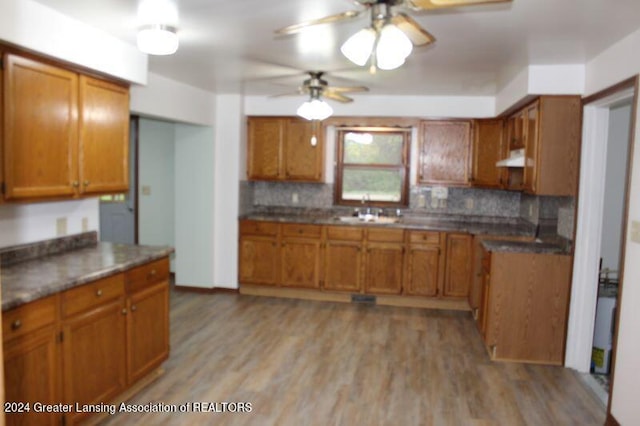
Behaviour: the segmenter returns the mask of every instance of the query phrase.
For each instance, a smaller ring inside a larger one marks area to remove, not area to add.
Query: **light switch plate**
[[[66,217],[56,218],[56,236],[65,236],[67,233],[67,219]]]
[[[142,195],[151,195],[151,187],[148,185],[143,185],[141,189]]]
[[[632,220],[631,225],[631,233],[630,237],[632,241],[636,243],[640,243],[640,221]]]

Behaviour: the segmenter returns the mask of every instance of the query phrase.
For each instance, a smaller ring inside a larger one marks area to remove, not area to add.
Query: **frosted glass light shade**
[[[158,25],[150,25],[141,28],[137,35],[137,45],[139,50],[145,53],[153,55],[169,55],[174,53],[177,51],[179,44],[178,36],[175,28],[170,26]]]
[[[329,104],[321,100],[317,99],[313,99],[303,103],[297,110],[297,115],[298,115],[308,120],[323,120],[327,118],[333,114],[333,110]]]
[[[349,60],[358,65],[361,66],[365,65],[371,54],[376,38],[376,31],[372,28],[365,28],[352,35],[341,47],[341,51]]]
[[[381,69],[385,70],[389,70],[397,68],[403,64],[412,51],[413,45],[409,38],[399,29],[395,25],[387,24],[381,29],[379,38],[376,49],[377,66]]]

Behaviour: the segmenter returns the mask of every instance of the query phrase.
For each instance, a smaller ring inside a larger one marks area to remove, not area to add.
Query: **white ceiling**
[[[436,43],[427,47],[416,48],[403,67],[392,71],[379,71],[374,75],[350,63],[339,51],[339,47],[350,35],[369,23],[367,13],[351,21],[312,27],[296,35],[275,36],[273,30],[295,23],[358,8],[351,0],[178,0],[180,47],[176,54],[168,57],[150,57],[149,71],[198,87],[220,93],[243,93],[249,95],[266,95],[292,91],[304,80],[304,70],[323,70],[328,72],[327,80],[334,85],[363,84],[369,87],[371,94],[422,95],[493,95],[503,80],[526,65],[573,64],[584,63],[612,44],[640,27],[640,0],[514,0],[512,4],[475,6],[431,12],[410,12],[411,16],[437,38]],[[36,0],[43,4],[134,44],[136,29],[136,0]]]

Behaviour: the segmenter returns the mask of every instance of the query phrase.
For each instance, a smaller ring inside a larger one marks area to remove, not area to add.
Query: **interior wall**
[[[64,217],[67,223],[65,236],[83,232],[82,221],[86,219],[88,225],[86,231],[99,231],[99,205],[98,198],[88,198],[80,200],[52,202],[30,203],[0,204],[0,247],[3,247],[46,240],[60,236],[57,231],[57,220]]]
[[[214,287],[214,199],[215,195],[214,180],[214,135],[213,128],[209,127],[180,124],[175,124],[175,223],[176,285],[210,288]],[[237,182],[234,178],[231,184],[237,188]]]
[[[145,245],[166,245],[175,246],[175,173],[174,169],[175,157],[175,127],[173,123],[145,118],[140,118],[138,140],[139,144],[138,191],[138,229],[139,243]]]
[[[604,202],[601,247],[602,268],[608,268],[615,271],[619,269],[621,237],[623,218],[623,211],[625,194],[627,153],[629,142],[629,130],[631,115],[631,103],[611,109],[609,117],[609,132],[607,148]]]

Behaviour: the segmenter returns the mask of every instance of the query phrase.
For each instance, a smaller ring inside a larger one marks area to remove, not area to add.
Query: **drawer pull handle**
[[[148,274],[148,279],[154,278],[155,277],[157,273],[155,269],[152,269]]]
[[[22,325],[21,321],[18,319],[14,321],[13,322],[11,326],[12,330],[18,330]]]
[[[100,289],[99,288],[96,292],[96,297],[101,297],[103,294],[102,290]]]

